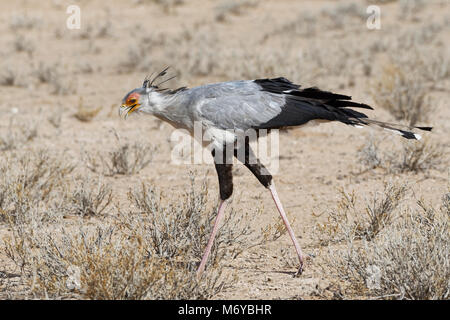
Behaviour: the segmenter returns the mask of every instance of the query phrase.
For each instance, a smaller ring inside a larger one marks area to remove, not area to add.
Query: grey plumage
[[[408,139],[417,139],[421,137],[411,131],[415,129],[432,130],[427,127],[410,127],[386,123],[369,119],[365,114],[352,108],[372,109],[370,106],[352,101],[350,96],[324,91],[317,88],[310,88],[302,89],[297,85],[284,78],[252,80],[234,81],[204,85],[189,89],[183,87],[176,90],[162,89],[146,80],[143,87],[133,90],[141,95],[142,105],[137,111],[150,113],[170,123],[178,128],[185,128],[192,132],[195,120],[201,122],[205,130],[212,129],[214,138],[218,144],[227,143],[217,134],[222,130],[235,130],[236,134],[251,129],[273,129],[303,125],[312,120],[327,121],[336,121],[355,126],[377,126],[396,132]]]

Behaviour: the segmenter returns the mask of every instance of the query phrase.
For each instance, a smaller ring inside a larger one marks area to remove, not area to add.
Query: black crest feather
[[[159,86],[164,83],[168,82],[176,77],[176,75],[172,76],[167,79],[163,80],[157,84],[154,84],[156,80],[161,78],[165,76],[170,66],[166,66],[162,71],[157,74],[152,78],[154,72],[149,76],[147,76],[144,80],[142,87],[145,88],[154,88],[155,90],[169,94],[173,94],[180,91],[187,89],[186,87],[182,87],[174,90],[171,90],[167,88],[160,88]]]

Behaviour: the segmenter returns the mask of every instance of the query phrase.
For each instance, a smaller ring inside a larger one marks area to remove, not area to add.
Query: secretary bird
[[[208,243],[197,271],[198,277],[202,274],[209,256],[218,227],[225,210],[225,203],[233,193],[232,172],[233,155],[243,163],[256,177],[261,184],[269,190],[296,250],[300,264],[297,274],[301,274],[303,270],[303,254],[288,220],[276,190],[272,176],[260,161],[255,156],[249,145],[250,140],[246,134],[247,130],[276,129],[303,125],[310,121],[338,121],[355,127],[368,126],[376,126],[398,134],[407,139],[420,140],[420,135],[412,131],[416,129],[431,131],[432,127],[414,127],[388,123],[369,119],[365,114],[348,108],[374,109],[368,105],[352,101],[350,96],[323,91],[315,87],[300,89],[300,85],[295,84],[283,77],[268,79],[233,81],[203,85],[189,89],[184,87],[173,90],[159,87],[170,78],[155,85],[155,80],[161,78],[166,74],[167,68],[150,80],[147,76],[142,86],[126,94],[119,109],[120,117],[125,113],[125,119],[133,112],[151,114],[177,128],[187,129],[193,136],[195,123],[201,123],[202,131],[211,137],[211,143],[207,143],[211,149],[219,182],[220,197],[217,216]],[[205,146],[205,141],[198,141]]]

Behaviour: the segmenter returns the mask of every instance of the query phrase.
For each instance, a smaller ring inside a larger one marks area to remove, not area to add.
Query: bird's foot
[[[303,264],[301,264],[298,270],[294,275],[293,277],[295,278],[300,276],[303,272]]]

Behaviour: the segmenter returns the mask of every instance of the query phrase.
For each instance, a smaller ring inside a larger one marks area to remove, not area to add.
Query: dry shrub
[[[405,212],[387,226],[371,241],[364,240],[359,241],[349,238],[344,248],[331,251],[328,259],[327,265],[339,279],[348,285],[347,292],[354,295],[376,298],[413,299],[448,299],[450,292],[450,222],[448,211],[444,210],[445,205],[438,211],[421,203],[422,210],[410,211]]]
[[[18,73],[13,69],[9,66],[3,66],[2,69],[0,76],[0,85],[3,86],[16,86],[19,79]]]
[[[13,150],[20,147],[36,138],[38,134],[38,127],[37,122],[23,122],[18,124],[15,119],[11,116],[9,123],[8,128],[6,133],[0,134],[0,151]]]
[[[365,206],[361,207],[357,199],[355,192],[348,193],[341,189],[341,198],[336,209],[328,214],[326,223],[318,224],[315,230],[321,245],[328,245],[331,243],[339,243],[346,239],[364,239],[367,241],[371,241],[388,225],[393,221],[395,211],[404,197],[408,188],[403,185],[385,183],[383,192],[376,192],[374,197],[371,201],[367,202]]]
[[[33,76],[41,83],[49,83],[56,72],[57,66],[56,64],[52,65],[45,64],[42,62],[40,62],[37,67],[36,67],[32,73]]]
[[[233,1],[225,0],[227,1],[223,2],[215,8],[216,13],[215,18],[216,21],[222,22],[226,21],[228,15],[238,15],[242,14],[243,10],[243,9],[255,7],[260,3],[257,1],[243,0],[245,1]]]
[[[77,119],[82,122],[89,122],[95,118],[101,110],[103,108],[100,106],[96,108],[90,108],[86,107],[83,103],[82,97],[80,97],[78,106],[77,110],[78,111],[72,115]]]
[[[391,167],[397,172],[422,172],[431,169],[436,169],[442,163],[442,159],[445,158],[445,152],[441,144],[432,144],[428,138],[421,143],[407,142],[403,144],[403,148],[401,154],[401,158],[393,157],[391,156],[390,162],[392,163]]]
[[[420,40],[410,40],[413,44],[402,44],[403,48],[395,48],[391,50],[400,51],[407,51],[407,53],[403,55],[398,55],[392,58],[394,65],[398,68],[401,66],[403,74],[409,74],[415,77],[417,81],[421,81],[424,87],[430,90],[444,90],[441,86],[443,81],[450,76],[450,61],[447,48],[438,47],[434,50],[429,51],[429,47],[420,46],[424,41]],[[429,26],[432,34],[438,34],[442,27],[437,27],[433,24]],[[407,41],[408,37],[403,35],[399,37],[399,41]],[[425,32],[425,39],[428,32]],[[413,36],[418,34],[412,33]]]
[[[82,39],[84,40],[88,39],[90,40],[98,38],[104,38],[111,37],[112,35],[112,24],[108,17],[106,17],[93,24],[92,23],[88,24],[78,33],[74,33],[74,38]]]
[[[123,175],[130,175],[138,173],[148,165],[152,161],[153,155],[156,150],[156,147],[136,142],[132,144],[128,142],[123,143],[117,138],[118,146],[115,150],[108,153],[108,158],[98,153],[96,155],[88,154],[86,156],[87,167],[93,172],[100,173],[106,176]]]
[[[368,169],[382,168],[386,170],[386,173],[425,172],[431,169],[435,169],[439,168],[446,156],[445,149],[442,144],[435,142],[429,138],[425,138],[421,141],[403,141],[400,148],[396,147],[386,150],[380,146],[380,140],[369,138],[358,152],[358,157],[361,163]]]
[[[24,52],[28,54],[31,57],[35,49],[35,46],[32,41],[28,39],[21,35],[17,35],[13,43],[14,50],[17,52]]]
[[[316,34],[318,27],[317,21],[317,17],[313,15],[309,12],[302,12],[298,17],[298,18],[293,21],[284,24],[273,31],[265,35],[264,40],[266,40],[271,37],[274,37],[286,34],[293,36],[311,37]]]
[[[291,36],[312,37],[318,33],[322,33],[331,30],[343,30],[357,23],[359,24],[368,18],[365,12],[365,7],[356,3],[339,3],[339,4],[322,9],[319,13],[304,11],[294,20],[283,24],[270,33],[265,36],[265,41],[269,37]]]
[[[361,146],[358,151],[358,158],[360,163],[364,166],[369,169],[373,169],[378,168],[383,166],[384,162],[383,155],[380,150],[379,141],[370,136],[366,141],[364,145]]]
[[[401,13],[399,15],[400,19],[404,19],[404,20],[408,19],[411,20],[416,19],[416,15],[425,8],[425,4],[423,0],[402,0],[400,1],[399,2],[400,11]]]
[[[399,0],[366,0],[366,3],[369,4],[385,4],[393,2],[397,2]]]
[[[142,69],[143,70],[149,69],[153,66],[154,62],[153,58],[150,57],[152,49],[151,42],[142,40],[137,42],[128,48],[126,57],[121,61],[119,62],[118,67],[119,72],[123,73],[127,73]],[[148,40],[147,38],[143,40]]]
[[[86,74],[92,74],[95,70],[95,69],[91,63],[87,61],[80,61],[77,65],[77,73]]]
[[[163,10],[166,14],[168,14],[175,10],[176,7],[182,5],[186,1],[182,0],[136,0],[134,1],[136,4],[140,4],[153,3],[159,5]]]
[[[427,50],[421,53],[418,59],[418,62],[415,63],[414,67],[420,67],[423,76],[425,80],[430,81],[432,88],[437,89],[442,89],[438,87],[442,82],[444,80],[450,77],[450,61],[448,49],[447,51],[443,50],[436,50],[431,52]]]
[[[203,255],[217,212],[217,208],[209,209],[208,215],[202,214],[207,206],[207,186],[205,180],[199,192],[194,189],[194,177],[191,173],[191,189],[183,196],[184,202],[170,206],[170,214],[166,212],[167,208],[161,204],[161,196],[156,193],[154,188],[144,185],[128,194],[129,198],[141,212],[149,214],[140,217],[149,219],[146,224],[145,220],[139,225],[148,226],[148,230],[142,232],[147,234],[151,238],[152,246],[163,257],[174,258],[180,254],[180,250],[187,253],[195,261],[199,261]],[[254,238],[248,239],[251,233],[250,222],[259,215],[258,209],[252,212],[252,218],[248,217],[250,213],[238,214],[231,208],[231,213],[225,217],[221,231],[217,235],[210,256],[209,265],[216,265],[222,259],[225,254],[235,258],[245,249],[278,239],[284,232],[284,228],[281,232],[278,224],[270,225]],[[139,229],[138,225],[132,227],[129,231]]]
[[[355,3],[340,3],[333,7],[324,9],[321,11],[321,15],[326,19],[324,19],[324,24],[328,30],[329,29],[334,30],[346,27],[348,25],[352,18],[356,18],[355,20],[359,23],[367,19],[366,9],[363,5]]]
[[[426,98],[427,88],[423,83],[422,79],[408,72],[405,72],[393,63],[385,66],[381,75],[374,85],[372,95],[376,103],[381,107],[387,110],[398,120],[405,120],[412,126],[419,122],[427,121],[432,110],[431,105]]]
[[[32,74],[40,83],[44,83],[49,84],[50,88],[50,93],[58,95],[65,95],[72,94],[76,92],[76,84],[73,78],[68,77],[63,75],[63,71],[58,63],[52,64],[48,64],[40,62],[37,67],[33,70]]]
[[[93,183],[91,178],[87,177],[78,184],[76,186],[74,190],[67,193],[64,205],[68,214],[86,216],[96,216],[101,215],[112,202],[113,196],[111,187],[107,185],[99,178]]]
[[[12,86],[24,88],[28,86],[29,84],[26,76],[23,76],[26,72],[22,66],[18,67],[17,66],[13,67],[10,65],[5,64],[1,67],[0,78],[0,85],[3,86]]]
[[[129,196],[140,212],[120,212],[114,220],[104,220],[102,226],[96,228],[85,226],[81,220],[72,224],[67,223],[61,227],[54,227],[37,220],[18,226],[12,224],[13,234],[4,239],[5,253],[22,271],[22,275],[28,284],[29,292],[36,297],[106,299],[204,299],[213,296],[234,282],[223,273],[223,267],[229,261],[224,257],[233,257],[242,243],[250,237],[250,223],[245,216],[238,216],[232,213],[223,223],[215,243],[207,269],[199,280],[196,276],[197,264],[205,247],[217,209],[206,205],[207,189],[205,182],[199,191],[193,187],[175,204],[164,205],[159,194],[151,187],[144,185],[130,192]]]
[[[16,31],[21,30],[19,29],[31,30],[38,26],[42,24],[42,19],[38,17],[31,16],[20,14],[16,15],[13,15],[10,20],[9,27],[11,30]]]
[[[396,50],[402,50],[402,51],[414,49],[417,47],[425,45],[429,48],[433,43],[440,33],[445,27],[448,23],[446,21],[438,22],[434,21],[429,23],[425,23],[417,29],[417,27],[409,29],[403,32],[398,36],[394,45]],[[430,54],[430,50],[426,50],[429,54]]]
[[[447,193],[443,195],[443,201],[442,208],[441,208],[443,212],[445,212],[450,218],[450,187],[449,185],[449,189]]]
[[[51,112],[50,114],[47,118],[48,122],[55,128],[58,129],[61,127],[63,110],[58,106],[55,111]]]
[[[60,196],[64,193],[65,187],[65,177],[73,171],[74,166],[66,161],[63,157],[58,158],[49,156],[47,150],[39,150],[28,152],[24,155],[7,155],[1,164],[0,189],[0,222],[16,223],[27,219],[27,215],[32,211],[38,214],[40,219],[45,219],[60,207]]]
[[[202,299],[207,298],[221,290],[225,286],[220,277],[220,270],[211,270],[200,280],[196,279],[195,271],[190,270],[186,264],[160,257],[152,251],[144,235],[140,234],[135,237],[130,237],[125,229],[113,224],[105,224],[93,230],[77,225],[72,227],[58,228],[53,231],[35,232],[31,235],[20,233],[5,239],[5,250],[8,256],[19,263],[23,263],[23,275],[27,281],[29,290],[35,297],[91,299]]]
[[[399,53],[391,57],[391,62],[385,65],[380,76],[374,83],[372,95],[377,104],[386,109],[398,120],[406,120],[411,125],[421,122],[428,121],[433,110],[431,98],[426,95],[435,90],[445,91],[441,83],[450,77],[450,61],[447,48],[440,47],[430,51],[429,47],[423,48],[424,39],[417,40],[411,39],[409,44],[403,43],[410,38],[406,35],[399,36],[397,46],[391,44],[385,51],[389,49]],[[442,28],[433,24],[428,27],[431,29],[430,33],[434,35],[438,34]],[[416,30],[413,30],[412,35],[417,36]],[[430,32],[425,32],[424,37]]]

